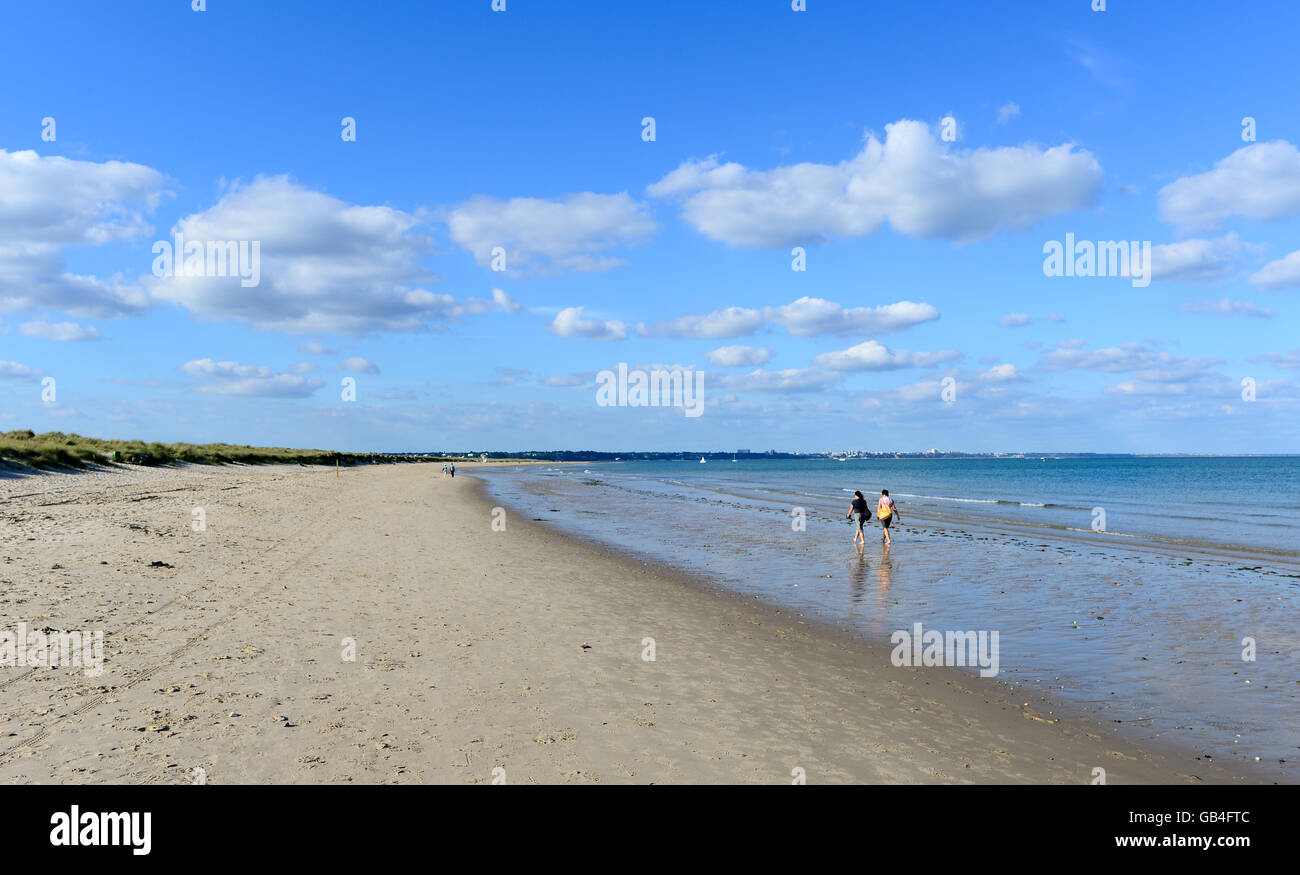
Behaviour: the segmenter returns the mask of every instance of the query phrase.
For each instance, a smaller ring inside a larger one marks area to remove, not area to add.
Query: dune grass
[[[419,462],[444,460],[442,456],[341,453],[326,450],[220,444],[163,443],[134,440],[108,440],[54,432],[36,434],[28,429],[0,434],[0,464],[18,465],[40,469],[85,468],[94,465],[130,464],[156,466],[180,463],[209,464],[334,464],[336,459],[345,465],[379,462]]]

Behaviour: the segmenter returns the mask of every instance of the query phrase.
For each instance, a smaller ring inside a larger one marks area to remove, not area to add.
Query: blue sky
[[[922,449],[1268,453],[1296,451],[1300,356],[1294,323],[1300,263],[1300,124],[1292,41],[1300,16],[1292,5],[1110,0],[1102,13],[1089,1],[889,3],[812,0],[798,13],[787,0],[663,0],[657,3],[508,0],[502,13],[487,0],[358,3],[209,0],[200,13],[186,0],[112,4],[51,0],[8,11],[0,63],[0,429],[66,430],[95,436],[364,449]],[[596,405],[596,373],[622,363],[704,370],[705,411]],[[181,230],[188,239],[258,241],[261,283],[247,289],[230,277],[154,276],[154,245]],[[1044,244],[1077,239],[1152,243],[1150,285],[1115,276],[1046,277]],[[342,378],[356,380],[356,401],[341,398]],[[356,119],[356,141],[342,139],[343,118]],[[806,270],[791,270],[795,246],[805,249]],[[505,270],[492,270],[494,247],[505,249]]]

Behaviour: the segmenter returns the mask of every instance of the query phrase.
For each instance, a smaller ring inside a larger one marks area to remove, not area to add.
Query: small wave
[[[896,493],[897,497],[924,499],[929,500],[948,501],[962,503],[996,504],[1003,503],[998,500],[988,499],[962,498],[902,493]]]

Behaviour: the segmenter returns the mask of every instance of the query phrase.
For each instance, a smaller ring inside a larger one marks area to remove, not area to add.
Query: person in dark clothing
[[[858,524],[854,539],[856,545],[860,540],[865,546],[865,537],[862,526],[872,517],[868,504],[860,491],[855,491],[851,505],[846,517],[851,519],[854,513],[858,514]]]

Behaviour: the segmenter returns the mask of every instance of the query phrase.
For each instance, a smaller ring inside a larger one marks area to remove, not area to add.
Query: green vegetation
[[[310,464],[333,465],[337,459],[344,465],[378,463],[445,461],[452,457],[430,455],[342,453],[324,450],[242,446],[225,444],[205,444],[144,442],[136,440],[106,440],[56,432],[36,434],[28,429],[0,434],[0,464],[19,465],[37,468],[83,468],[93,465],[127,464],[156,466],[180,463],[209,464]]]

